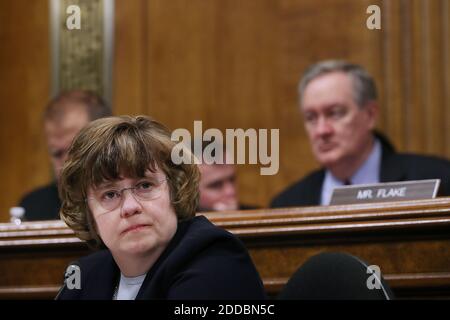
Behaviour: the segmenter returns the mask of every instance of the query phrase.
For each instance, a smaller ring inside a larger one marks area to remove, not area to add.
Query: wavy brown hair
[[[196,164],[174,164],[171,159],[171,153],[173,148],[177,143],[171,140],[170,131],[160,123],[145,116],[122,116],[98,119],[92,122],[79,132],[74,140],[69,151],[68,159],[63,167],[60,179],[59,190],[62,206],[59,214],[64,222],[75,232],[78,237],[94,247],[103,247],[104,245],[96,231],[95,223],[86,200],[89,187],[98,187],[101,183],[118,179],[123,175],[132,178],[144,177],[147,170],[154,172],[159,168],[163,171],[166,176],[170,192],[170,199],[179,221],[193,217],[198,204],[199,190],[198,192],[199,172]],[[190,152],[187,148],[184,152]]]

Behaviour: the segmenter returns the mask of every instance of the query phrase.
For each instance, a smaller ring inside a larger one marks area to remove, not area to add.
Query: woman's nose
[[[131,189],[125,189],[122,191],[122,195],[121,216],[124,217],[128,217],[142,212],[142,207],[141,203],[137,200]]]

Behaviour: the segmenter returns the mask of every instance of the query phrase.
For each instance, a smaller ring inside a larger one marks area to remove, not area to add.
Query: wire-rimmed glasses
[[[102,188],[93,192],[93,196],[86,199],[88,201],[93,200],[103,208],[105,212],[109,212],[115,210],[122,204],[124,196],[124,191],[129,190],[136,200],[141,200],[145,201],[152,200],[156,199],[160,197],[162,193],[162,184],[168,179],[155,180],[149,179],[145,179],[140,181],[132,187],[130,187],[119,189],[115,189],[114,187],[108,188]]]

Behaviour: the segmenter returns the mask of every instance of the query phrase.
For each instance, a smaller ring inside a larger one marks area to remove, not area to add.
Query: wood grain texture
[[[444,1],[430,3],[423,1],[307,1],[287,0],[283,1],[267,0],[255,2],[225,1],[179,1],[153,1],[147,4],[146,14],[136,17],[147,23],[144,60],[145,100],[144,112],[163,122],[173,129],[181,127],[193,131],[193,120],[202,120],[204,129],[214,127],[223,131],[227,128],[280,128],[280,170],[276,176],[259,176],[259,166],[243,165],[238,167],[240,194],[243,202],[265,206],[275,194],[317,166],[311,153],[298,108],[297,86],[300,75],[309,64],[323,59],[338,58],[350,60],[363,65],[375,76],[379,89],[381,113],[378,128],[389,135],[399,150],[447,156],[445,142],[448,129],[447,111],[444,106],[446,102],[446,77],[443,67],[448,59],[444,46],[445,16],[441,13],[447,5]],[[366,7],[377,3],[382,9],[382,30],[368,30],[366,26]],[[117,79],[123,86],[127,87],[126,79]]]
[[[50,163],[47,156],[47,148],[42,132],[42,112],[49,98],[50,88],[50,70],[48,1],[32,1],[21,0],[17,1],[0,1],[0,114],[0,159],[0,176],[2,180],[0,188],[0,221],[9,221],[9,208],[16,205],[22,194],[50,180]]]
[[[113,111],[115,115],[121,115],[128,114],[133,115],[144,114],[147,101],[145,88],[146,80],[147,47],[147,41],[146,36],[147,32],[146,13],[146,0],[130,0],[128,1],[115,1],[115,19],[114,26],[115,30],[113,72]]]
[[[442,18],[443,34],[443,42],[444,46],[442,71],[444,74],[444,101],[442,102],[442,106],[445,115],[443,120],[445,125],[444,141],[445,151],[444,155],[450,158],[450,1],[443,1],[443,8],[441,14]]]
[[[298,267],[310,257],[321,252],[345,252],[355,255],[369,263],[378,265],[389,284],[400,298],[417,297],[450,297],[450,285],[450,197],[433,200],[340,206],[331,206],[226,212],[222,213],[216,212],[204,213],[214,224],[227,230],[239,237],[248,249],[269,295],[275,296]],[[18,227],[11,224],[0,224],[0,298],[20,298],[41,297],[52,298],[57,291],[51,292],[60,284],[64,270],[68,263],[90,252],[61,221],[53,222],[28,222]]]

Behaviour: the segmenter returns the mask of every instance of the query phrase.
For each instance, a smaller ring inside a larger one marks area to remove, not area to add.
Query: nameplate
[[[433,179],[431,180],[423,180],[399,182],[382,183],[374,184],[366,184],[346,186],[335,188],[332,195],[330,205],[352,204],[359,203],[367,203],[384,202],[406,200],[430,199],[435,198],[440,184],[440,179]]]

